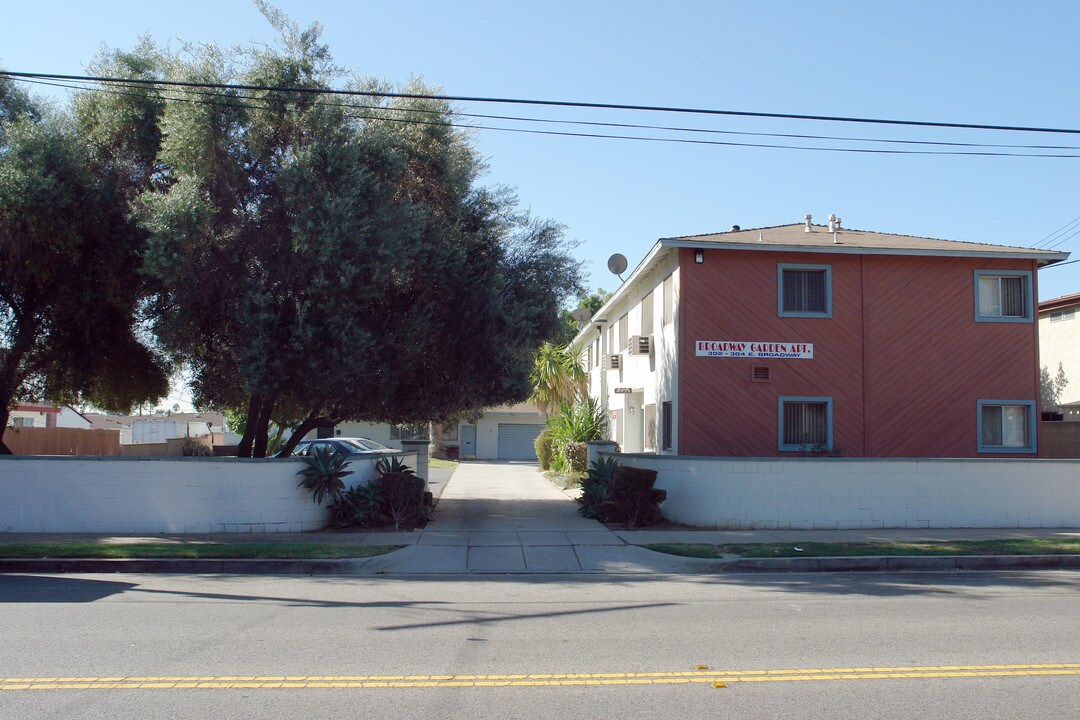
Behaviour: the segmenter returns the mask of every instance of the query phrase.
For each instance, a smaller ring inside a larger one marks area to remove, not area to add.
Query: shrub
[[[599,458],[590,465],[586,475],[582,482],[582,493],[577,500],[580,513],[588,518],[602,521],[606,520],[607,510],[610,503],[609,495],[611,478],[618,467],[617,461],[612,458]]]
[[[382,517],[382,499],[381,488],[376,484],[352,487],[335,497],[330,504],[330,522],[334,527],[343,528],[353,526],[365,527],[376,523]]]
[[[551,465],[553,452],[553,439],[550,430],[544,428],[534,442],[534,446],[541,470],[547,471],[551,469]]]
[[[411,526],[422,523],[426,519],[425,490],[425,480],[412,474],[398,473],[389,473],[381,476],[376,482],[381,493],[383,514],[394,524],[395,529],[401,529],[402,525]]]
[[[187,438],[182,447],[182,456],[187,457],[209,457],[213,456],[213,451],[209,446],[195,441],[191,438]]]
[[[658,502],[659,495],[652,491],[657,475],[656,471],[643,468],[625,467],[618,467],[613,474],[610,483],[610,503],[608,515],[610,521],[623,523],[632,528],[641,525],[651,525],[658,521],[660,517]]]
[[[584,443],[600,439],[606,431],[606,420],[603,410],[595,400],[590,397],[572,405],[565,403],[561,405],[559,413],[548,418],[547,427],[552,439],[553,457],[550,468],[563,472],[585,472],[587,452],[584,448]],[[554,458],[561,458],[562,463],[558,463]]]
[[[566,442],[563,447],[563,455],[570,472],[579,473],[587,472],[587,455],[588,447],[586,442]]]
[[[298,486],[311,490],[315,504],[321,504],[326,497],[337,498],[345,488],[343,477],[353,473],[346,469],[348,462],[344,454],[333,452],[327,448],[320,448],[310,455],[303,457],[306,467],[298,473],[303,478]]]

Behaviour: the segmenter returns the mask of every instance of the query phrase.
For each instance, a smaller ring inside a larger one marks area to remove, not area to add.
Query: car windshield
[[[343,442],[353,445],[363,451],[377,451],[388,450],[389,448],[378,443],[364,438],[355,438],[351,439],[345,440]]]

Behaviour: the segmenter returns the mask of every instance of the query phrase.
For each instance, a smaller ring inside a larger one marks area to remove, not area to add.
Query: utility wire
[[[328,103],[330,106],[366,110],[396,111],[422,114],[449,115],[477,119],[491,119],[550,124],[656,130],[679,132],[777,138],[823,140],[893,144],[1004,149],[1053,150],[1080,150],[1080,146],[1058,145],[1003,144],[872,138],[845,136],[755,132],[658,125],[555,119],[517,116],[470,113],[453,110],[438,110],[423,108],[390,108],[379,105],[364,105],[352,103]],[[194,94],[209,97],[269,102],[268,98],[249,95],[216,93],[203,90],[189,90]],[[70,84],[33,80],[22,80],[27,83],[79,90],[94,90],[93,86],[85,84]],[[146,86],[125,85],[117,82],[120,87],[141,88]],[[97,91],[111,92],[104,88]]]
[[[1080,222],[1080,216],[1078,216],[1064,226],[1046,236],[1032,245],[1031,247],[1036,248],[1062,233],[1072,228],[1078,222]]]
[[[1055,263],[1041,267],[1040,270],[1044,271],[1049,269],[1053,269],[1064,266],[1073,264],[1080,261],[1080,259],[1076,259],[1062,262]]]
[[[797,150],[862,154],[1003,157],[1052,158],[1080,158],[1080,154],[1062,153],[1025,153],[978,151],[967,152],[951,151],[885,149],[791,145],[772,143],[753,143],[707,140],[561,131],[552,131],[484,125],[457,126],[450,122],[435,122],[412,119],[383,117],[373,118],[369,115],[352,114],[352,117],[425,126],[462,127],[469,129],[564,137],[572,137],[715,146]],[[202,104],[210,104],[249,109],[253,108],[266,109],[269,105],[255,105],[217,100],[201,100],[184,97],[170,97],[158,94],[152,97],[165,101],[178,101]],[[179,85],[183,87],[235,87],[220,84],[198,83],[162,83],[170,86]],[[366,109],[389,112],[410,111],[406,108],[380,107]],[[113,84],[130,87],[134,80],[118,80]],[[150,81],[137,81],[136,86],[142,87],[160,84]],[[248,98],[249,102],[253,100],[264,103],[275,102],[269,98]],[[103,90],[110,93],[131,95],[136,93],[113,90]],[[435,97],[433,96],[391,95],[395,97]],[[217,97],[232,98],[236,96],[218,94]],[[281,88],[266,88],[271,90],[288,91]],[[71,89],[86,89],[70,86],[62,86]],[[44,81],[23,80],[45,84]],[[235,86],[240,87],[253,87],[258,90],[258,86]],[[92,78],[83,82],[93,82]]]
[[[474,96],[456,96],[435,94],[292,87],[114,78],[110,77],[0,71],[0,76],[31,79],[64,80],[105,83],[127,83],[159,86],[283,92],[303,94],[334,95],[432,100],[452,102],[487,103],[657,112],[816,121],[944,128],[1066,134],[1080,135],[1080,129],[959,123],[872,118],[760,112],[661,106]]]
[[[1059,246],[1066,241],[1080,234],[1080,227],[1076,227],[1071,233],[1060,238],[1055,242],[1047,245],[1039,249],[1051,250]]]

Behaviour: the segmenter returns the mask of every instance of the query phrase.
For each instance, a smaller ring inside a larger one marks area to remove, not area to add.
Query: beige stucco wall
[[[1069,382],[1061,396],[1060,403],[1080,402],[1080,307],[1072,318],[1052,323],[1048,312],[1039,314],[1040,365],[1048,369],[1052,377],[1055,377],[1060,363]]]

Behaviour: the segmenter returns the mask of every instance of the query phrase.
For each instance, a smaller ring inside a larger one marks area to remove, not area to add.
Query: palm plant
[[[533,388],[529,400],[545,413],[551,413],[563,403],[573,404],[586,395],[587,375],[582,363],[580,351],[575,351],[569,346],[544,343],[535,354],[530,380]]]

